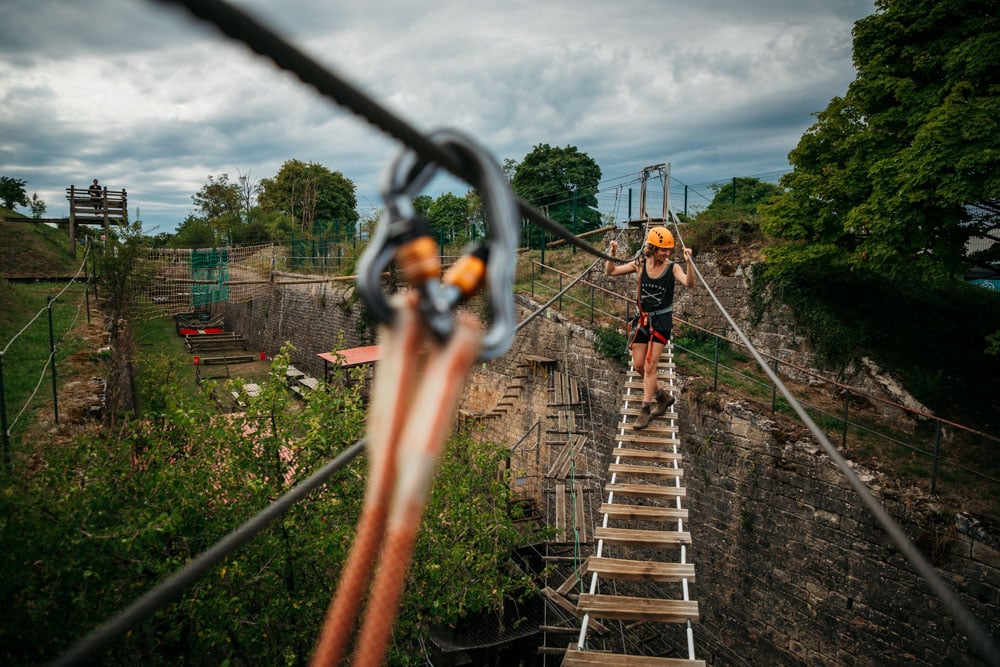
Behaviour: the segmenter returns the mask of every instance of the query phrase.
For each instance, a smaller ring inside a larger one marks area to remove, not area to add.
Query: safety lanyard
[[[468,372],[477,359],[488,359],[505,353],[514,339],[513,279],[518,229],[516,201],[498,164],[469,138],[448,130],[431,135],[442,147],[458,154],[478,172],[477,184],[489,224],[488,239],[471,247],[442,277],[438,248],[427,221],[414,213],[412,200],[438,167],[416,159],[412,153],[404,152],[391,165],[384,190],[387,209],[358,265],[358,290],[380,327],[380,347],[384,352],[375,373],[366,442],[371,464],[363,508],[356,535],[329,608],[312,662],[315,667],[340,665],[367,592],[367,605],[353,649],[354,665],[378,667],[384,660],[436,464],[444,446]],[[474,316],[452,309],[488,283],[491,322],[484,332]],[[412,289],[388,297],[382,290],[381,276],[393,260]]]

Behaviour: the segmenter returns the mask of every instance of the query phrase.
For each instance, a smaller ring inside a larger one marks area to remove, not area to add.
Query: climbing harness
[[[377,560],[378,566],[368,594],[368,603],[353,652],[355,665],[378,666],[383,662],[433,473],[453,418],[469,368],[477,358],[488,359],[507,351],[514,337],[513,276],[516,242],[516,205],[497,164],[470,140],[452,131],[438,131],[432,137],[475,169],[490,228],[489,243],[477,243],[442,277],[438,249],[426,220],[415,214],[412,199],[433,174],[437,166],[414,159],[413,153],[403,152],[388,169],[384,191],[387,208],[359,265],[358,289],[374,316],[381,322],[380,339],[383,355],[374,379],[366,442],[372,463],[364,503],[355,538],[328,613],[312,662],[315,666],[340,664]],[[491,326],[482,333],[478,320],[468,313],[453,314],[453,308],[476,292],[485,279],[489,286]],[[387,297],[381,286],[381,275],[393,260],[413,289]]]
[[[634,318],[628,322],[629,329],[635,321],[634,329],[627,333],[627,348],[630,349],[640,329],[649,328],[649,343],[652,343],[653,339],[657,338],[666,344],[666,338],[654,329],[651,318],[672,312],[672,305],[649,312],[642,310],[642,277],[645,272],[645,261],[642,261],[637,271],[637,281],[636,314]],[[646,355],[646,363],[650,361],[652,345],[647,344]],[[672,271],[674,263],[672,260],[668,265],[666,271]],[[670,237],[671,244],[672,248],[672,237]]]

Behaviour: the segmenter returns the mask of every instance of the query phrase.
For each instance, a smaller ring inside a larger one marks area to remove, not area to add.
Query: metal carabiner
[[[513,284],[519,226],[516,200],[497,162],[470,138],[453,130],[439,130],[430,135],[431,139],[456,155],[475,175],[475,185],[482,198],[488,225],[487,241],[473,245],[441,279],[437,245],[430,231],[429,222],[415,212],[412,201],[436,173],[439,165],[420,159],[410,150],[402,151],[391,164],[384,176],[382,189],[386,207],[367,247],[359,260],[357,282],[359,292],[376,320],[387,323],[393,319],[392,311],[381,285],[381,275],[395,259],[406,278],[421,293],[420,308],[431,331],[441,340],[448,338],[454,329],[454,307],[474,293],[485,278],[490,306],[490,324],[483,338],[480,359],[487,360],[501,355],[509,349],[515,334]]]

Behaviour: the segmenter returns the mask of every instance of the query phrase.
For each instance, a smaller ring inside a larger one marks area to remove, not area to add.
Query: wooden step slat
[[[605,503],[600,506],[599,513],[608,515],[618,519],[648,521],[675,521],[679,519],[687,520],[689,511],[685,508],[674,508],[624,504],[610,503]]]
[[[657,531],[633,529],[594,527],[594,540],[603,540],[608,545],[646,547],[663,547],[681,544],[691,544],[691,534],[686,531]]]
[[[577,606],[577,613],[580,618],[585,614],[597,619],[606,619],[669,623],[697,622],[699,617],[698,601],[690,601],[605,595],[580,594]]]
[[[614,473],[621,475],[638,476],[653,478],[674,478],[683,477],[683,469],[664,466],[656,466],[624,464],[610,463],[608,470],[609,474]]]
[[[669,498],[686,497],[686,489],[683,487],[667,486],[663,486],[651,484],[609,484],[605,486],[605,492],[612,492],[618,495],[634,497],[655,498]]]
[[[619,580],[649,581],[662,582],[677,582],[683,579],[694,580],[695,575],[694,563],[680,563],[641,561],[601,557],[589,557],[584,565],[585,573],[596,573],[602,577]]]
[[[617,654],[595,651],[578,651],[575,644],[571,644],[566,650],[562,663],[562,667],[706,667],[706,662],[702,660],[692,660],[676,658],[662,658],[658,657]]]
[[[628,425],[625,432],[616,436],[617,442],[645,446],[654,446],[662,448],[667,447],[667,448],[681,445],[680,439],[650,433],[650,428],[640,432],[632,430],[630,425]]]
[[[618,447],[611,450],[612,457],[617,457],[625,459],[640,459],[650,461],[656,461],[669,462],[682,460],[682,455],[678,453],[672,452],[649,449],[641,449]]]

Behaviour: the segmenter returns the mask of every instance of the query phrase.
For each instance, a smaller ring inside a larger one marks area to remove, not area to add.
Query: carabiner
[[[475,244],[452,267],[442,280],[438,250],[427,220],[415,212],[412,201],[436,173],[439,165],[421,159],[410,150],[401,151],[384,175],[382,190],[386,206],[370,242],[359,260],[357,282],[359,292],[376,320],[388,323],[393,319],[392,311],[381,285],[381,275],[395,259],[406,280],[421,292],[420,309],[431,331],[441,340],[448,338],[454,329],[454,307],[475,293],[485,277],[490,305],[490,325],[483,337],[480,359],[487,360],[501,355],[509,349],[515,334],[513,286],[518,228],[516,200],[497,162],[470,138],[453,130],[439,130],[430,135],[432,140],[456,154],[475,175],[474,184],[482,198],[488,224],[487,242]]]

